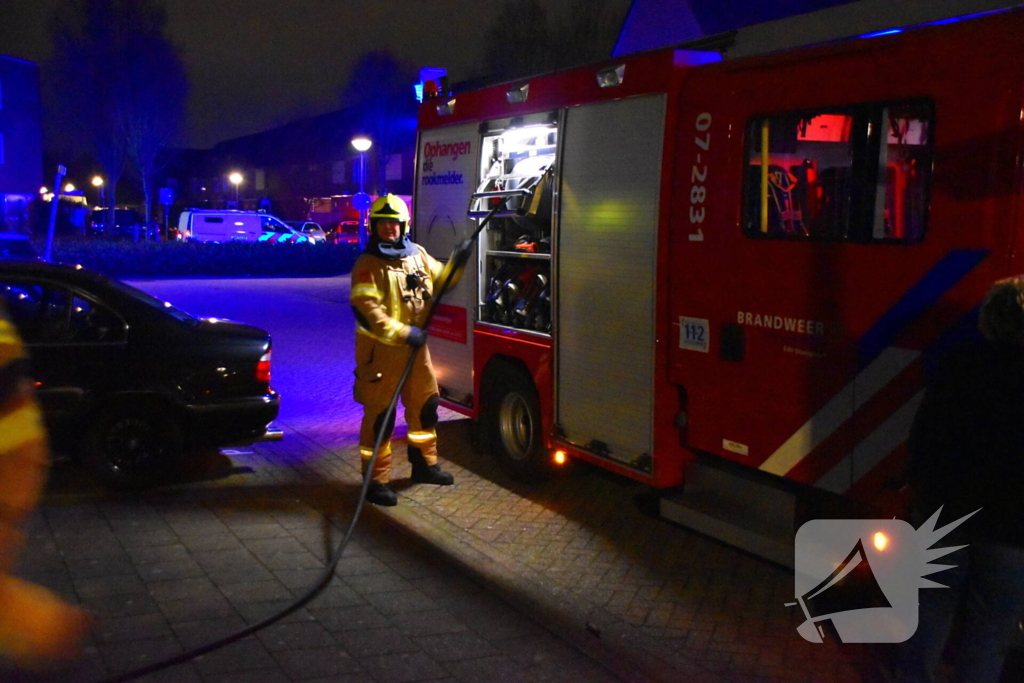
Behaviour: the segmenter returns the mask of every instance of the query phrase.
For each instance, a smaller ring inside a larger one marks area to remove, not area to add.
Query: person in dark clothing
[[[1003,667],[1007,643],[1024,610],[1024,501],[1020,492],[1024,481],[1024,276],[996,282],[988,294],[979,313],[979,328],[984,338],[955,347],[940,364],[916,415],[909,440],[910,462],[907,478],[914,489],[913,522],[916,528],[941,508],[938,527],[977,512],[938,543],[939,547],[966,546],[939,559],[938,563],[953,566],[930,577],[950,588],[924,588],[919,595],[919,629],[902,647],[893,669],[899,681],[934,681],[947,641],[953,658],[953,681],[998,682]]]

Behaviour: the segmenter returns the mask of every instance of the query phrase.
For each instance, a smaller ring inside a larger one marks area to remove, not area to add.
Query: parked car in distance
[[[29,236],[20,233],[4,232],[0,232],[0,258],[7,259],[28,259],[39,260],[39,255],[30,240]]]
[[[294,244],[314,244],[313,238],[304,234],[294,227],[289,225],[273,216],[265,214],[261,214],[261,221],[262,233],[258,241]]]
[[[359,244],[359,222],[342,221],[329,232],[327,234],[327,242],[335,244]]]
[[[326,234],[320,225],[313,221],[285,221],[287,225],[295,229],[300,233],[305,235],[315,244],[326,242]]]
[[[115,209],[114,228],[109,228],[109,208],[95,208],[90,211],[85,226],[87,236],[100,237],[111,239],[135,239],[137,233],[140,239],[155,239],[158,235],[157,228],[151,226],[147,233],[144,216],[134,209]]]
[[[187,209],[180,214],[177,229],[178,239],[208,242],[253,241],[288,243],[310,243],[311,239],[279,219],[266,213],[251,211],[229,210]]]
[[[0,260],[0,295],[28,350],[37,395],[55,446],[79,458],[98,478],[109,485],[134,487],[155,483],[197,448],[239,445],[280,438],[281,432],[269,426],[279,413],[279,395],[270,387],[271,339],[266,331],[243,323],[195,317],[131,286],[78,266],[59,265],[36,261]]]

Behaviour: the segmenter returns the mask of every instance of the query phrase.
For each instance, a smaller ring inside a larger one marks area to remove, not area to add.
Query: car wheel
[[[163,478],[180,460],[183,449],[183,436],[179,426],[175,420],[152,407],[116,406],[102,412],[88,431],[84,443],[84,461],[95,476],[109,486],[120,488],[138,488],[154,484]]]
[[[550,466],[547,460],[547,451],[542,442],[539,401],[533,382],[523,372],[502,363],[493,369],[489,379],[489,391],[484,407],[483,419],[490,451],[509,475],[518,480],[535,481],[550,476]]]

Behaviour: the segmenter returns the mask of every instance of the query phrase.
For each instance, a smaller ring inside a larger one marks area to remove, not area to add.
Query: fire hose
[[[104,679],[99,683],[123,683],[188,661],[240,640],[269,626],[300,609],[314,599],[332,580],[337,566],[353,534],[365,502],[368,489],[372,479],[372,472],[387,430],[381,429],[378,433],[371,458],[365,465],[362,484],[355,510],[344,535],[333,552],[323,572],[307,591],[284,609],[252,625],[219,639],[155,663]],[[435,284],[435,293],[422,326],[425,333],[443,296],[454,286],[466,265],[477,237],[493,217],[505,205],[502,201],[492,208],[479,224],[471,236],[461,242],[456,248]],[[413,363],[421,347],[412,349],[402,374],[384,415],[382,424],[388,424],[395,412],[400,394],[411,372]]]

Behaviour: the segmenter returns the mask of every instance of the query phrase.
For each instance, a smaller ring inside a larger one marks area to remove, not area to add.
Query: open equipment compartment
[[[536,122],[517,117],[500,124],[492,122],[482,134],[479,186],[471,198],[468,215],[479,220],[504,201],[504,207],[495,214],[480,237],[480,273],[478,299],[478,321],[544,334],[551,334],[551,284],[552,198],[554,192],[558,135],[557,115],[551,114]]]

